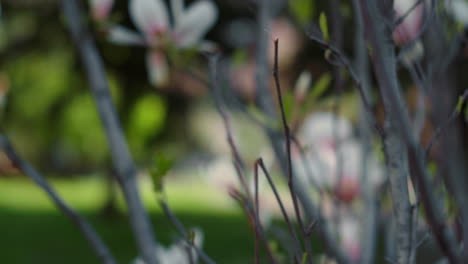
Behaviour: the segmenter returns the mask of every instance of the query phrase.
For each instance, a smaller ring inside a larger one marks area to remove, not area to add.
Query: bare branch
[[[27,176],[31,178],[49,197],[54,203],[78,228],[85,237],[92,248],[103,263],[110,264],[115,264],[116,262],[108,248],[93,228],[87,221],[86,219],[81,216],[66,204],[44,177],[30,164],[19,156],[16,151],[5,136],[0,135],[0,147],[17,167]]]
[[[91,34],[84,23],[82,9],[76,0],[62,0],[62,7],[72,39],[78,52],[88,79],[89,85],[95,100],[100,118],[105,130],[109,146],[110,146],[112,159],[116,172],[117,178],[122,188],[129,211],[130,221],[141,256],[147,264],[154,264],[158,263],[154,250],[156,245],[153,229],[151,225],[149,217],[141,201],[137,185],[136,173],[137,169],[132,159],[116,113],[115,107],[109,92],[109,88],[103,64]]]
[[[425,153],[426,159],[429,154],[433,146],[437,141],[445,129],[447,129],[450,123],[454,121],[459,115],[458,109],[458,105],[457,105],[452,112],[450,116],[446,121],[446,122],[438,127],[435,132],[432,136],[427,145],[425,149]],[[468,90],[464,90],[466,91],[461,95],[459,99],[462,102],[466,101],[468,97]]]
[[[235,169],[243,190],[245,197],[235,192],[231,193],[231,196],[239,202],[243,207],[248,216],[253,222],[255,235],[259,237],[262,241],[272,264],[277,263],[270,248],[261,224],[258,220],[256,210],[252,205],[254,201],[247,184],[243,170],[244,170],[245,166],[234,140],[231,127],[228,116],[223,106],[219,95],[218,78],[217,70],[218,66],[218,60],[219,58],[217,54],[213,54],[207,58],[209,58],[210,79],[210,89],[214,99],[216,107],[222,118],[231,152],[233,157],[233,161]]]
[[[369,92],[364,89],[361,81],[358,75],[353,68],[351,64],[344,54],[340,50],[334,46],[328,43],[318,36],[309,30],[307,33],[308,37],[325,50],[329,63],[341,66],[345,68],[348,72],[359,91],[364,108],[368,114],[365,116],[370,119],[368,121],[377,132],[378,134],[382,135],[383,133],[382,129],[377,122],[374,117],[370,100],[370,96]]]
[[[388,39],[388,28],[382,21],[383,18],[374,1],[361,0],[361,8],[366,27],[367,36],[371,44],[373,51],[373,58],[374,68],[379,82],[379,86],[386,110],[386,114],[390,116],[389,122],[397,129],[390,133],[398,133],[394,136],[403,138],[407,144],[409,155],[409,160],[412,165],[412,171],[418,185],[419,194],[427,216],[429,224],[436,237],[440,247],[444,253],[452,263],[462,263],[453,234],[445,225],[445,213],[441,207],[439,201],[434,195],[433,187],[425,167],[424,158],[412,131],[407,111],[403,103],[398,85],[396,70],[396,60],[393,46]]]
[[[283,203],[275,185],[269,173],[264,164],[262,159],[260,157],[255,163],[255,173],[257,176],[258,172],[259,165],[267,179],[271,189],[272,190],[274,194],[281,211],[282,214],[288,227],[290,235],[291,235],[295,243],[295,249],[300,252],[302,250],[301,247],[300,241],[299,241],[297,233],[291,222],[289,217],[286,211]],[[296,257],[300,257],[297,252],[296,253]]]
[[[183,237],[186,241],[188,237],[188,233],[181,221],[180,221],[164,200],[160,199],[159,202],[165,214],[174,225],[176,229],[182,237]],[[216,264],[216,262],[209,257],[201,248],[199,248],[188,241],[187,242],[190,248],[191,248],[195,249],[197,253],[203,261],[204,263],[209,264]],[[189,249],[189,256],[191,256],[191,252]]]
[[[278,59],[278,44],[279,42],[277,38],[274,43],[274,65],[273,72],[278,100],[280,106],[281,118],[283,126],[284,134],[284,138],[286,145],[287,164],[288,172],[288,185],[293,203],[294,208],[296,216],[304,243],[306,251],[308,255],[308,262],[311,263],[312,261],[312,249],[310,243],[310,241],[305,233],[306,232],[301,215],[296,193],[293,182],[293,170],[292,165],[290,131],[286,118],[284,108],[279,78]]]

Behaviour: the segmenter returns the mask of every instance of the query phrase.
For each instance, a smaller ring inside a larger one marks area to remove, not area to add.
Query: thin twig
[[[432,148],[439,138],[444,130],[448,128],[449,124],[455,120],[459,115],[458,109],[458,103],[460,103],[460,101],[459,101],[449,117],[444,124],[440,125],[430,139],[429,142],[425,148],[425,152],[426,160]],[[464,91],[464,92],[460,97],[459,99],[462,103],[466,101],[468,97],[468,89]]]
[[[269,74],[269,65],[267,53],[270,39],[268,33],[265,29],[269,26],[271,15],[269,10],[270,6],[270,1],[264,0],[258,0],[259,8],[257,19],[258,21],[258,39],[256,49],[256,102],[259,107],[267,116],[273,120],[277,120],[277,110],[268,84]],[[318,207],[314,201],[310,197],[308,190],[305,186],[298,184],[295,188],[297,195],[300,200],[305,215],[309,220],[313,219],[318,221],[318,226],[317,231],[323,242],[326,252],[337,260],[337,262],[342,264],[351,263],[349,257],[345,254],[332,233],[330,224],[326,221]],[[277,131],[267,127],[265,130],[284,176],[287,177],[288,173],[287,164],[287,158],[284,153],[283,136]]]
[[[391,116],[391,122],[398,127],[398,136],[404,139],[408,149],[409,159],[409,164],[412,164],[412,174],[417,183],[421,202],[424,207],[429,224],[443,253],[449,258],[452,263],[463,263],[459,253],[458,249],[453,233],[445,224],[446,215],[438,199],[434,195],[433,186],[426,169],[424,157],[411,129],[410,121],[399,90],[396,74],[396,61],[394,53],[394,47],[388,42],[387,37],[388,28],[382,21],[383,18],[378,9],[375,2],[367,0],[361,0],[362,13],[365,23],[367,31],[367,35],[373,49],[373,56],[374,68],[379,81],[381,94],[387,109],[387,114]]]
[[[266,250],[271,264],[276,264],[277,262],[269,245],[262,227],[260,223],[258,223],[255,219],[255,213],[253,208],[252,207],[252,201],[245,197],[245,195],[242,195],[239,191],[235,189],[231,189],[230,192],[230,196],[237,201],[238,201],[244,210],[249,219],[252,226],[254,230],[254,232],[258,233],[258,236],[262,241]]]
[[[181,221],[180,221],[164,200],[160,199],[159,202],[165,214],[174,225],[176,229],[179,233],[186,241],[190,247],[191,248],[195,249],[197,253],[203,261],[204,263],[209,264],[216,264],[216,262],[212,259],[200,248],[199,248],[188,240],[188,233]],[[191,251],[189,251],[190,253],[190,257],[191,255]]]
[[[302,252],[301,245],[301,244],[296,231],[292,224],[278,191],[268,171],[265,166],[262,158],[259,158],[255,163],[254,170],[255,168],[255,173],[258,174],[258,168],[259,166],[262,170],[269,183],[270,187],[274,194],[277,202],[279,206],[284,219],[288,227],[289,232],[292,237],[295,244],[296,253],[295,256],[296,259],[301,257],[298,253]]]
[[[315,35],[312,31],[307,32],[308,37],[321,47],[325,51],[331,53],[326,57],[330,58],[329,61],[331,64],[335,64],[339,65],[343,67],[347,70],[356,86],[357,87],[361,97],[363,105],[367,113],[368,113],[367,118],[369,118],[368,122],[370,123],[372,127],[376,130],[378,134],[383,135],[383,130],[375,119],[373,113],[372,106],[370,102],[369,95],[363,88],[362,83],[360,79],[349,61],[343,53],[339,49],[323,40],[321,37]],[[332,57],[337,60],[336,62],[332,61]]]
[[[15,166],[19,168],[22,172],[33,180],[49,197],[60,210],[74,223],[85,237],[93,250],[103,263],[110,264],[115,264],[116,262],[113,256],[105,244],[93,228],[87,221],[87,220],[74,211],[72,208],[67,205],[43,176],[29,163],[21,157],[18,154],[6,137],[0,134],[0,147],[11,160]]]
[[[309,263],[312,263],[312,250],[310,242],[305,233],[305,226],[304,226],[300,211],[296,193],[293,181],[293,174],[292,165],[290,131],[286,118],[283,102],[280,84],[279,78],[278,57],[279,42],[277,38],[274,43],[274,64],[273,73],[278,100],[280,108],[281,117],[284,133],[284,137],[286,145],[287,164],[288,170],[288,184],[293,203],[294,208],[296,216],[304,243],[306,252],[308,256],[307,259]]]
[[[241,156],[233,137],[232,129],[229,117],[224,107],[220,94],[218,82],[218,67],[219,55],[213,54],[208,57],[209,61],[210,83],[210,91],[214,100],[215,106],[222,119],[224,127],[226,132],[226,136],[231,152],[233,159],[234,166],[238,177],[244,192],[248,197],[249,200],[252,201],[252,197],[245,178],[243,171],[245,168],[245,164]]]
[[[254,205],[255,217],[256,225],[258,226],[260,222],[259,217],[260,212],[259,201],[258,179],[258,170],[255,165],[254,176],[254,191],[255,207]],[[258,264],[260,263],[259,256],[259,247],[258,236],[258,232],[256,229],[255,236],[255,263]]]
[[[231,125],[229,119],[229,117],[225,111],[219,95],[219,90],[217,68],[219,58],[217,54],[213,54],[207,58],[209,58],[210,78],[210,90],[214,98],[215,104],[218,111],[222,118],[226,133],[227,138],[233,159],[235,169],[243,190],[242,190],[247,198],[242,197],[234,194],[233,198],[237,199],[243,206],[248,215],[253,221],[255,235],[258,235],[264,244],[265,249],[272,263],[277,263],[269,246],[262,227],[260,223],[256,221],[255,211],[252,207],[253,199],[247,184],[243,170],[245,167],[244,163],[233,138]]]
[[[144,261],[148,264],[157,264],[158,262],[155,252],[156,243],[152,226],[148,215],[142,203],[139,193],[136,176],[137,170],[130,153],[122,130],[110,92],[102,60],[89,30],[86,26],[83,17],[83,12],[81,7],[77,0],[62,0],[62,9],[67,22],[68,29],[79,55],[85,71],[92,94],[95,100],[98,112],[105,131],[109,146],[111,150],[111,155],[117,178],[122,188],[129,211],[129,215],[130,221],[140,254]]]

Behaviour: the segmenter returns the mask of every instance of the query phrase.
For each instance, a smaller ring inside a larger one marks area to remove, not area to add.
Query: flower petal
[[[201,0],[191,5],[185,13],[178,23],[175,28],[174,36],[177,46],[183,48],[191,46],[197,44],[207,32],[211,28],[215,22],[218,16],[218,10],[212,1],[206,0]]]
[[[162,86],[167,84],[169,75],[169,68],[165,56],[162,52],[158,51],[152,51],[147,54],[146,60],[147,66],[147,71],[151,84],[155,86]]]
[[[168,13],[165,4],[160,0],[131,0],[129,8],[131,17],[136,26],[145,36],[148,41],[154,38],[154,34],[158,32],[165,31],[168,29],[169,25]]]
[[[421,3],[413,9],[395,29],[393,33],[393,37],[397,45],[401,46],[411,41],[416,37],[417,37],[423,20],[424,10],[425,3]],[[398,16],[404,16],[417,2],[417,0],[394,0],[394,9]]]
[[[183,15],[184,5],[184,0],[172,0],[171,3],[171,8],[174,21],[174,25],[175,25],[179,24],[181,19]]]
[[[108,32],[108,40],[116,44],[125,45],[145,45],[145,41],[140,35],[133,31],[121,26],[116,25],[111,27]]]
[[[114,0],[90,0],[89,2],[93,19],[97,21],[102,21],[106,19],[107,19],[114,3]]]

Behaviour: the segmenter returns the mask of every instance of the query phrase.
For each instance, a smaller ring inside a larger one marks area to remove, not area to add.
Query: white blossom
[[[361,177],[363,174],[363,158],[364,154],[361,141],[354,137],[352,133],[352,124],[347,120],[331,113],[324,112],[313,114],[305,120],[303,125],[299,131],[298,138],[305,147],[304,157],[298,154],[293,157],[295,175],[301,181],[321,190],[332,190],[344,200],[352,200],[361,191]],[[375,155],[368,155],[366,162],[366,170],[369,182],[374,188],[378,187],[384,180],[383,170]]]
[[[194,248],[189,246],[187,241],[182,240],[167,248],[159,245],[155,246],[155,254],[159,264],[191,264],[191,263],[188,257],[188,247],[190,247],[190,251],[193,257],[193,263],[198,263],[198,256],[197,252]],[[197,228],[193,230],[195,234],[193,243],[196,248],[200,249],[203,243],[203,234],[201,230]],[[131,264],[145,264],[145,262],[140,258],[136,258]]]
[[[200,0],[193,3],[185,9],[183,0],[171,0],[171,12],[173,19],[173,24],[169,19],[170,15],[166,6],[162,0],[130,0],[129,5],[130,16],[133,23],[140,33],[138,33],[120,26],[112,26],[109,30],[109,40],[117,44],[130,45],[142,45],[148,48],[147,56],[146,60],[148,73],[151,82],[155,85],[166,84],[169,70],[164,51],[167,46],[172,45],[180,49],[191,48],[202,48],[211,45],[202,40],[204,36],[214,24],[218,15],[218,10],[211,0]]]

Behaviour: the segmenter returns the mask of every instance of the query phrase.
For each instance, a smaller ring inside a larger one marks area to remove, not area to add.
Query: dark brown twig
[[[231,189],[229,195],[234,199],[239,202],[246,214],[256,235],[261,240],[264,245],[266,252],[271,264],[276,264],[277,262],[275,258],[269,245],[263,229],[260,223],[256,221],[255,211],[252,207],[252,201],[248,199],[245,195],[242,195],[239,191],[235,189]]]
[[[279,206],[284,219],[288,227],[289,232],[292,237],[295,244],[296,253],[295,257],[297,262],[299,260],[300,256],[300,254],[299,254],[302,250],[300,242],[296,231],[292,224],[292,223],[286,210],[283,203],[278,191],[272,179],[261,158],[259,158],[255,163],[254,167],[255,171],[255,172],[258,176],[258,168],[259,166],[262,170],[270,186],[270,187],[274,194],[277,202]]]
[[[273,76],[275,81],[275,85],[279,104],[280,108],[281,118],[284,132],[284,136],[286,147],[287,162],[288,174],[288,185],[292,200],[296,216],[304,243],[307,254],[307,259],[309,263],[312,263],[312,249],[310,244],[310,240],[305,233],[305,226],[304,226],[295,189],[293,181],[293,173],[291,151],[290,129],[287,123],[283,102],[280,84],[279,78],[278,57],[279,42],[277,38],[274,43],[274,61]]]

